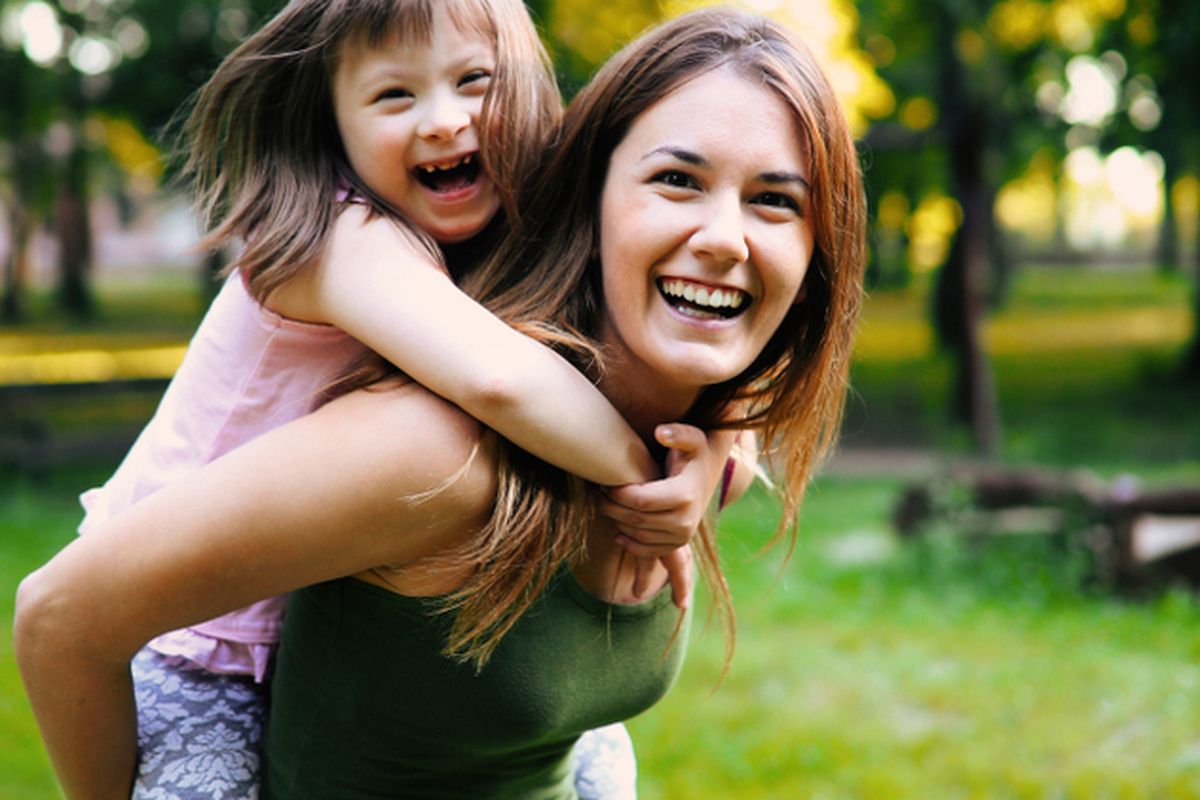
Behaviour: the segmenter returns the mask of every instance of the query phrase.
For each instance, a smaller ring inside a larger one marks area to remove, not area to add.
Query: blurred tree
[[[33,62],[23,47],[19,9],[10,1],[0,6],[0,84],[5,87],[5,101],[0,106],[0,201],[4,204],[9,232],[9,247],[3,264],[3,282],[0,288],[0,318],[7,322],[20,321],[25,311],[24,291],[29,277],[28,246],[39,219],[45,216],[54,197],[51,190],[53,170],[46,136],[55,117],[55,106],[51,99],[56,91],[47,86],[56,82],[56,76],[47,74]],[[37,25],[36,16],[23,21],[28,26]]]
[[[990,366],[978,335],[987,299],[999,297],[1008,273],[1008,258],[997,231],[995,210],[999,188],[1026,168],[1035,154],[1062,159],[1065,128],[1061,118],[1038,107],[1038,86],[1061,75],[1069,53],[1092,48],[1095,28],[1123,11],[1125,0],[863,0],[859,4],[863,48],[874,55],[879,73],[897,94],[896,113],[866,135],[874,160],[869,177],[873,193],[910,201],[924,193],[946,191],[958,202],[958,223],[936,278],[932,314],[938,341],[955,361],[955,379],[951,407],[953,418],[968,425],[978,449],[993,452],[999,444],[1000,420]],[[876,216],[882,224],[895,215]]]
[[[37,224],[50,221],[59,243],[58,298],[64,310],[85,318],[93,307],[89,285],[92,251],[88,211],[90,196],[105,174],[117,174],[114,191],[135,187],[148,193],[165,171],[159,149],[150,143],[229,50],[256,25],[262,15],[279,8],[276,0],[5,0],[0,7],[0,80],[6,88],[5,104],[0,109],[0,174],[13,242],[5,262],[2,312],[10,319],[20,314],[22,289],[28,276],[25,244]]]
[[[1124,113],[1107,131],[1106,144],[1110,149],[1131,143],[1157,152],[1163,158],[1163,215],[1157,262],[1167,271],[1177,271],[1185,268],[1173,191],[1183,176],[1200,177],[1200,111],[1194,79],[1200,72],[1200,5],[1192,0],[1131,0],[1120,25],[1109,26],[1103,44],[1122,53],[1127,61],[1129,76],[1124,85]],[[1200,380],[1200,241],[1193,254],[1194,304],[1193,337],[1182,363],[1185,375]],[[1200,231],[1200,213],[1196,214],[1195,228]]]

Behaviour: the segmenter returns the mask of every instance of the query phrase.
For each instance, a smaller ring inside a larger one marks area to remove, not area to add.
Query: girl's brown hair
[[[516,187],[561,113],[561,102],[547,56],[522,0],[294,0],[232,52],[200,91],[182,127],[183,176],[192,183],[207,233],[200,245],[215,248],[240,239],[246,247],[238,262],[253,296],[260,301],[319,256],[339,209],[338,188],[347,187],[377,213],[402,221],[404,215],[370,190],[349,165],[336,125],[329,80],[343,44],[357,38],[369,46],[384,46],[392,41],[428,43],[436,12],[444,10],[458,27],[488,36],[495,45],[496,65],[479,124],[483,164],[499,189],[504,209],[512,215]],[[412,229],[435,259],[441,260],[436,244],[419,230]]]
[[[612,153],[639,115],[684,83],[716,69],[729,69],[772,90],[792,111],[801,130],[812,196],[808,205],[814,236],[814,250],[802,301],[795,305],[757,359],[738,377],[705,389],[687,420],[704,427],[750,427],[758,430],[782,496],[782,514],[774,542],[787,535],[794,544],[796,516],[814,468],[835,442],[843,409],[854,330],[860,305],[865,254],[865,204],[855,143],[831,87],[808,48],[786,29],[762,17],[726,9],[709,9],[689,13],[648,32],[612,58],[570,104],[558,142],[530,177],[513,230],[492,259],[465,280],[464,286],[500,317],[536,332],[548,324],[561,333],[553,344],[591,369],[598,366],[597,349],[560,332],[586,337],[598,333],[603,295],[597,261],[600,199]],[[473,656],[495,644],[487,625],[503,625],[519,608],[490,603],[470,584],[459,593],[461,638],[451,645]],[[732,612],[711,529],[706,525],[695,543],[701,567],[715,590],[732,648]],[[511,572],[509,581],[539,583],[537,567],[491,561],[486,571]],[[547,495],[547,483],[527,475],[523,481],[507,484],[512,493],[529,498]],[[528,499],[498,504],[489,529],[513,534],[504,506],[534,503]],[[546,563],[538,544],[522,553],[526,564]],[[549,503],[549,520],[569,511]],[[570,496],[559,486],[553,490],[561,499]],[[556,530],[570,534],[569,526],[559,523]]]

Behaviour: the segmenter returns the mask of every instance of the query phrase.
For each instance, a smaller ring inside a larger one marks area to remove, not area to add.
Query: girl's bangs
[[[430,42],[436,13],[439,9],[445,11],[457,29],[479,35],[492,41],[495,36],[495,24],[487,3],[476,0],[360,0],[340,3],[342,9],[331,8],[329,18],[338,20],[343,31],[343,38],[355,39],[372,48],[399,41],[401,45],[419,44],[426,45]]]

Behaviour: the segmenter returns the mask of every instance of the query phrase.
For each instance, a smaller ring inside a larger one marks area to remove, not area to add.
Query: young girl
[[[240,240],[245,249],[200,327],[156,414],[108,483],[84,494],[84,533],[139,500],[266,431],[309,412],[348,365],[375,350],[416,380],[544,460],[603,485],[639,483],[658,476],[643,443],[589,381],[552,351],[513,331],[457,290],[448,275],[463,275],[492,243],[500,208],[516,224],[512,196],[526,164],[556,123],[561,106],[544,52],[521,0],[294,0],[226,59],[201,93],[188,121],[188,174],[194,179],[212,247]],[[263,687],[283,615],[280,597],[193,627],[160,635],[135,660],[141,758],[135,796],[242,796],[254,792],[265,699]],[[661,555],[672,567],[677,602],[685,604],[690,576],[682,550],[711,494],[730,437],[709,444],[695,429],[671,425],[662,435],[679,454],[670,480],[613,491],[601,510],[620,521],[630,549],[647,561]],[[623,730],[591,747],[600,753],[622,743]]]

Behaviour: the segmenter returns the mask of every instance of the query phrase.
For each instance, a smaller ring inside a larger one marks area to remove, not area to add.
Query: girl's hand
[[[662,560],[672,585],[674,602],[680,609],[687,606],[692,584],[690,541],[707,512],[736,434],[732,431],[718,431],[707,436],[699,428],[681,423],[657,426],[655,437],[662,445],[669,448],[666,479],[605,490],[599,506],[600,513],[614,522],[619,532],[616,541],[639,559],[633,593],[640,597],[645,591],[656,561]]]

